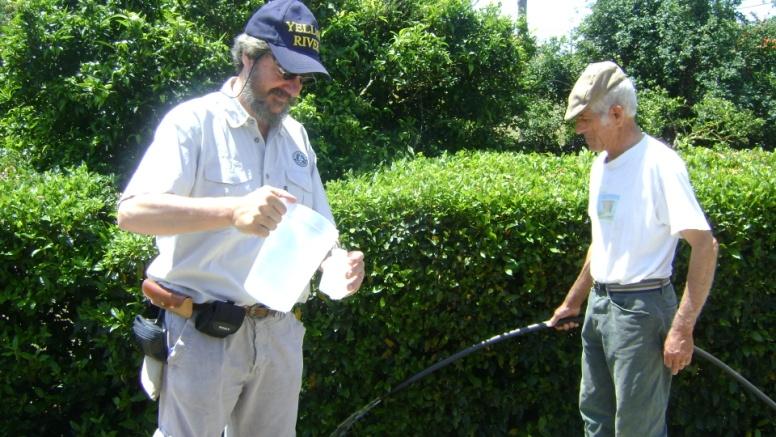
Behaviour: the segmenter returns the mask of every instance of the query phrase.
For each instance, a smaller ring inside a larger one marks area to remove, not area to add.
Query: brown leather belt
[[[253,304],[255,305],[245,306],[244,307],[246,311],[246,316],[254,318],[261,319],[271,315],[280,315],[284,313],[271,309],[262,304]]]
[[[142,289],[145,296],[155,305],[161,308],[175,313],[185,318],[190,318],[200,309],[202,304],[193,303],[191,298],[167,289],[150,279],[145,279],[142,285]],[[246,316],[253,318],[260,319],[273,315],[281,315],[284,313],[269,308],[262,304],[253,304],[255,305],[243,306],[246,312]],[[296,317],[301,320],[301,313],[298,308],[293,311]]]

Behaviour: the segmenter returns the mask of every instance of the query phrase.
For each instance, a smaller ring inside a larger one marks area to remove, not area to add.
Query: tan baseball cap
[[[575,84],[568,98],[568,104],[564,119],[568,121],[572,120],[584,110],[589,105],[602,97],[626,78],[627,76],[618,65],[610,61],[591,63],[584,70]]]

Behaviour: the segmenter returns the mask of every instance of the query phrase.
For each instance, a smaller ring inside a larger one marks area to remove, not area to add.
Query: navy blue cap
[[[316,19],[308,8],[298,0],[270,0],[253,14],[247,23],[244,32],[248,35],[266,41],[275,57],[282,68],[291,73],[301,74],[308,73],[320,73],[330,76],[319,58],[320,38],[320,30]]]

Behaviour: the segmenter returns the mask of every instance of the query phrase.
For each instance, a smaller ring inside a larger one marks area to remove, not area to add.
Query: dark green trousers
[[[581,336],[583,344],[582,373],[579,404],[584,423],[586,436],[650,437],[667,435],[666,413],[670,391],[671,371],[663,364],[663,344],[677,308],[677,299],[673,286],[669,284],[653,291],[608,293],[604,291],[591,290]]]

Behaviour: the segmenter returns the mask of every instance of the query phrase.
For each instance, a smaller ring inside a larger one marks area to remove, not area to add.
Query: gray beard
[[[296,98],[292,98],[287,106],[279,113],[274,113],[269,110],[265,100],[257,97],[250,86],[246,86],[243,91],[244,97],[258,121],[266,121],[270,128],[274,128],[280,125],[289,112],[291,106],[295,104],[297,100]],[[274,90],[269,93],[275,92]]]

